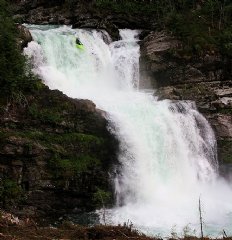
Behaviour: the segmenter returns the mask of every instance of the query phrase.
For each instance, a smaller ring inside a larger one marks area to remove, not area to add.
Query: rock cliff
[[[140,69],[142,78],[146,83],[149,82],[156,90],[155,95],[159,95],[159,99],[184,100],[191,100],[196,102],[198,108],[207,118],[215,130],[218,142],[218,150],[220,163],[232,163],[232,86],[231,65],[231,59],[224,58],[217,52],[207,52],[201,55],[190,55],[183,51],[183,43],[178,40],[166,32],[152,32],[141,42],[141,69]]]
[[[112,190],[109,173],[112,169],[116,161],[117,142],[114,138],[107,130],[107,122],[104,116],[104,112],[97,110],[94,104],[88,100],[80,100],[70,99],[58,91],[52,91],[43,86],[41,90],[32,95],[13,95],[12,98],[2,102],[0,109],[1,114],[0,119],[0,199],[1,205],[19,215],[26,215],[34,217],[46,216],[46,218],[55,217],[85,210],[92,210],[102,205],[102,197],[105,205],[112,201]]]
[[[89,1],[77,0],[61,0],[57,1],[33,0],[13,0],[15,17],[14,17],[18,22],[34,24],[58,24],[73,25],[74,28],[86,28],[103,29],[107,30],[113,39],[116,40],[119,38],[119,28],[142,29],[146,28],[153,29],[156,25],[155,21],[147,16],[143,14],[139,15],[137,14],[119,13],[109,9],[105,9],[97,8],[94,0]]]

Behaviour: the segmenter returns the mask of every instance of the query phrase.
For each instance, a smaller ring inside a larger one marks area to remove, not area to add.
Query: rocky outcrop
[[[144,40],[141,45],[141,70],[140,68],[142,79],[141,84],[149,82],[156,90],[155,94],[159,96],[159,99],[186,100],[192,100],[196,102],[198,108],[208,119],[215,130],[218,141],[219,149],[219,160],[222,162],[231,162],[232,150],[232,87],[231,64],[231,59],[225,59],[217,53],[213,52],[209,52],[202,54],[189,54],[183,50],[183,44],[174,37],[164,32],[151,32]]]
[[[67,97],[58,91],[51,91],[43,85],[41,90],[33,95],[13,95],[11,99],[6,102],[1,104],[0,129],[0,204],[6,208],[12,210],[19,215],[26,215],[34,217],[46,217],[46,219],[52,217],[62,216],[68,213],[76,213],[85,210],[92,210],[102,205],[102,197],[105,204],[112,201],[112,193],[110,175],[116,161],[117,142],[107,129],[108,124],[101,111],[96,109],[95,105],[90,100],[74,100]]]
[[[73,25],[74,28],[83,28],[104,29],[109,33],[113,40],[119,40],[119,28],[142,29],[146,26],[147,29],[153,29],[157,26],[154,20],[154,15],[152,18],[147,16],[144,14],[139,15],[139,14],[116,12],[112,9],[97,8],[94,0],[89,1],[77,0],[72,0],[67,1],[63,0],[55,1],[33,0],[20,0],[18,1],[14,0],[14,17],[17,22],[35,24],[58,24]]]
[[[32,36],[29,30],[24,26],[20,24],[17,24],[18,38],[16,39],[17,43],[18,46],[20,50],[23,50],[23,48],[27,47],[28,43],[32,41]]]
[[[118,29],[112,21],[100,13],[95,11],[92,7],[91,1],[87,2],[79,1],[66,1],[62,0],[58,1],[45,1],[41,0],[33,1],[28,0],[26,1],[18,1],[15,9],[15,13],[14,17],[16,21],[25,23],[36,24],[58,24],[73,25],[74,28],[85,28],[102,29],[106,29],[115,40],[119,38],[119,34]]]

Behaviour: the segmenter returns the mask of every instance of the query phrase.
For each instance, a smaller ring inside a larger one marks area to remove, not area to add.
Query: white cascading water
[[[138,31],[120,30],[122,40],[106,44],[111,41],[106,33],[94,30],[74,30],[69,27],[29,26],[34,39],[25,50],[25,54],[31,58],[34,65],[34,71],[41,76],[45,83],[52,89],[59,89],[69,96],[75,98],[90,99],[101,109],[107,112],[107,116],[111,124],[111,129],[120,141],[120,148],[119,159],[121,164],[113,175],[115,187],[116,203],[115,208],[106,210],[106,221],[111,224],[125,223],[129,220],[139,229],[149,234],[159,234],[167,236],[174,227],[176,232],[180,233],[186,226],[198,232],[200,228],[198,206],[199,197],[201,197],[205,233],[217,236],[224,228],[227,234],[232,234],[232,190],[228,183],[218,177],[218,165],[216,157],[216,143],[213,131],[206,120],[196,109],[192,102],[184,102],[158,101],[149,93],[139,90],[139,46],[137,42]],[[84,45],[84,50],[77,49],[74,44],[77,36]]]

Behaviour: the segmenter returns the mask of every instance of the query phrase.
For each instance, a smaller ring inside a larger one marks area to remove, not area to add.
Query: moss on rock
[[[0,128],[0,176],[15,182],[17,189],[24,190],[25,201],[20,203],[21,209],[28,205],[34,209],[34,213],[39,216],[50,217],[48,213],[54,216],[59,216],[71,212],[77,208],[81,210],[91,210],[96,209],[100,204],[93,199],[98,188],[105,192],[112,192],[111,181],[108,174],[116,163],[117,142],[107,129],[108,124],[106,120],[92,102],[88,100],[75,100],[68,97],[58,91],[52,91],[44,86],[33,95],[25,95],[25,99],[26,104],[12,100],[8,103],[3,101],[1,105]],[[3,183],[2,187],[3,191],[7,191],[6,187]],[[19,207],[17,200],[12,206]],[[0,204],[4,206],[3,199],[0,198]],[[13,195],[8,194],[10,199]]]

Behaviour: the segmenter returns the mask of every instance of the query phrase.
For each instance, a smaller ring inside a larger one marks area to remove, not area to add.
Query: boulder
[[[31,34],[29,30],[24,26],[20,24],[19,25],[18,23],[17,28],[19,35],[17,41],[18,45],[21,50],[25,47],[27,47],[28,43],[32,41],[33,39]]]

